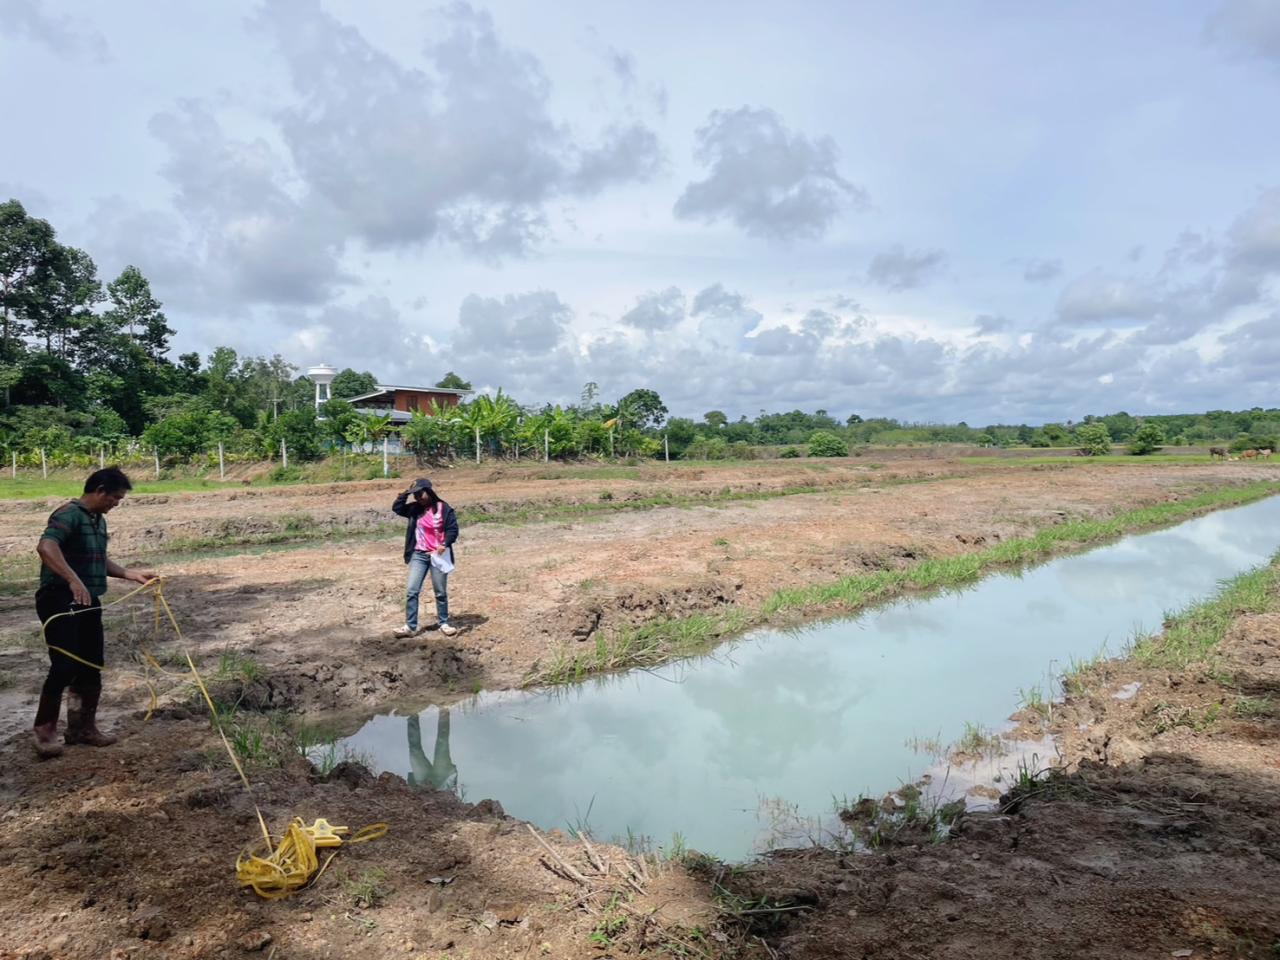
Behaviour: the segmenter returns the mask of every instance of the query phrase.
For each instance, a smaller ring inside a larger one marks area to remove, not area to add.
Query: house
[[[376,391],[358,396],[346,398],[358,412],[368,414],[391,414],[393,424],[398,425],[408,422],[415,411],[429,412],[433,401],[442,406],[455,406],[471,391],[429,386],[408,386],[379,384]],[[330,386],[337,372],[334,368],[323,364],[309,369],[306,373],[316,386],[315,404],[317,409],[330,398]]]
[[[357,412],[369,414],[391,414],[393,423],[397,425],[408,422],[416,411],[429,412],[433,402],[443,407],[454,407],[471,391],[434,387],[390,385],[380,384],[376,391],[363,395],[347,398]]]

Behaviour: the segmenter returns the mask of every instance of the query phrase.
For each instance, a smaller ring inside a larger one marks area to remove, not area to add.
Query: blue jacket
[[[405,491],[398,495],[391,508],[394,513],[408,519],[404,545],[404,563],[409,563],[416,548],[416,522],[426,510],[425,502],[414,499],[411,502],[409,493]],[[453,550],[453,545],[459,534],[458,524],[455,511],[447,502],[440,501],[443,508],[443,515],[445,538],[445,544],[449,551],[450,562],[455,562]]]

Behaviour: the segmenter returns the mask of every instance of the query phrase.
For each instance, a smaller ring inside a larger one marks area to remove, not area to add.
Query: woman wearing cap
[[[393,513],[408,519],[404,548],[404,557],[409,569],[406,597],[406,619],[403,627],[395,631],[396,638],[411,637],[419,632],[418,622],[419,596],[429,570],[435,597],[439,629],[445,636],[454,636],[458,630],[448,622],[447,577],[454,564],[453,545],[458,535],[458,525],[454,509],[437,496],[429,479],[419,478],[397,497],[392,506]]]

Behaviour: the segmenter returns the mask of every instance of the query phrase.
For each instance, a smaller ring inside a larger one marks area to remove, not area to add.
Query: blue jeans
[[[443,625],[448,622],[447,574],[441,571],[431,563],[430,554],[422,551],[415,551],[410,559],[406,597],[406,626],[414,630],[418,629],[419,596],[429,570],[435,598],[438,622]]]

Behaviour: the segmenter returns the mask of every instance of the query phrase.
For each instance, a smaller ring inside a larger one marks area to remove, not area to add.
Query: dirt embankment
[[[756,923],[776,956],[804,960],[857,957],[981,958],[1274,957],[1280,949],[1280,837],[1275,830],[1280,791],[1280,613],[1238,616],[1212,662],[1183,670],[1150,669],[1131,661],[1106,662],[1079,678],[1076,695],[1055,706],[1049,727],[1059,739],[1063,772],[1005,796],[997,814],[966,816],[956,825],[956,837],[944,843],[887,848],[873,855],[845,855],[815,850],[776,856],[734,877],[740,894],[810,906],[801,916],[767,914]]]

